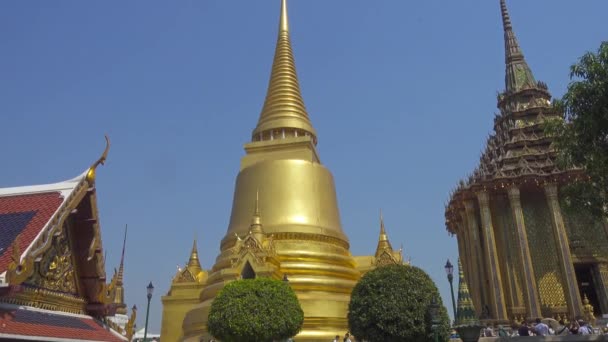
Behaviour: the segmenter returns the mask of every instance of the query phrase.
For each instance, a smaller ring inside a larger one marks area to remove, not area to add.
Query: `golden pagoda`
[[[457,236],[459,252],[474,305],[481,319],[498,322],[540,317],[549,317],[569,319],[583,315],[583,298],[587,295],[596,315],[608,314],[608,231],[605,223],[580,214],[563,211],[560,195],[560,187],[584,175],[581,169],[560,169],[555,161],[557,155],[551,138],[544,134],[544,125],[547,120],[562,119],[550,104],[551,96],[545,83],[536,81],[515,36],[505,0],[500,0],[504,34],[506,71],[504,92],[498,95],[498,112],[494,119],[494,132],[488,139],[478,167],[468,179],[461,181],[452,195],[446,209],[446,225],[448,230]]]
[[[349,241],[341,226],[333,175],[322,165],[316,149],[317,135],[308,116],[300,91],[290,39],[286,0],[282,0],[277,44],[266,98],[257,125],[252,133],[251,142],[245,145],[246,154],[241,160],[240,172],[237,177],[229,226],[220,244],[220,253],[211,269],[200,278],[195,274],[182,275],[190,266],[179,270],[167,295],[163,297],[163,316],[161,336],[168,341],[198,341],[211,338],[207,331],[207,318],[212,301],[222,288],[230,281],[258,277],[268,277],[287,280],[299,299],[305,316],[302,330],[296,339],[303,341],[328,341],[338,334],[342,335],[348,331],[347,314],[351,291],[363,273],[376,267],[392,263],[403,263],[402,252],[393,250],[381,219],[381,229],[376,255],[353,257],[349,250]],[[196,270],[201,270],[196,257]]]

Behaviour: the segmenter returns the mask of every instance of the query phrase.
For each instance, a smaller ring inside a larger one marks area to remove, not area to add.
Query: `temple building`
[[[538,317],[571,318],[584,315],[590,305],[596,315],[608,314],[608,231],[604,222],[564,210],[560,190],[562,186],[585,174],[581,169],[560,169],[556,162],[556,152],[551,138],[544,134],[544,123],[550,119],[562,119],[550,104],[551,96],[545,83],[536,81],[515,36],[505,1],[500,0],[504,33],[506,70],[505,89],[497,98],[499,113],[494,116],[494,132],[489,137],[478,166],[468,178],[460,182],[451,196],[445,212],[447,229],[457,237],[460,258],[473,303],[480,318],[496,322],[519,320]]]
[[[300,91],[290,39],[286,0],[282,0],[277,44],[266,98],[257,124],[245,148],[246,154],[241,160],[240,172],[237,177],[229,226],[220,244],[220,253],[210,271],[201,270],[195,244],[188,264],[183,268],[179,268],[168,293],[163,299],[162,339],[169,341],[198,341],[211,338],[207,330],[207,318],[212,301],[226,283],[234,280],[258,277],[268,277],[288,280],[299,300],[304,312],[304,325],[296,340],[313,341],[329,341],[337,334],[348,332],[347,315],[350,293],[362,274],[378,266],[394,263],[403,263],[402,250],[393,250],[381,219],[379,241],[374,255],[355,257],[349,251],[349,241],[341,225],[333,177],[328,169],[323,166],[316,148],[318,137],[307,112]]]
[[[107,284],[103,253],[95,184],[96,168],[105,161],[109,146],[109,139],[106,149],[100,159],[76,178],[52,184],[6,188],[0,188],[0,341],[40,340],[45,341],[127,341],[132,333],[133,320],[129,319],[123,331],[113,329],[107,317],[112,316],[124,307],[124,303],[115,301],[118,289],[122,284],[117,273]]]

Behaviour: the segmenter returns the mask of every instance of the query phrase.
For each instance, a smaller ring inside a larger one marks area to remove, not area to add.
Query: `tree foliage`
[[[304,315],[296,295],[289,285],[281,281],[267,278],[258,278],[234,281],[226,285],[214,300],[211,306],[208,321],[208,330],[210,334],[224,342],[267,342],[284,339],[294,336],[300,331],[303,321]]]
[[[571,82],[566,93],[562,98],[554,102],[555,107],[563,113],[564,120],[557,120],[549,123],[547,129],[548,134],[553,136],[559,153],[558,160],[562,167],[567,167],[579,166],[584,168],[588,177],[578,181],[564,188],[563,195],[567,209],[584,210],[595,215],[608,215],[608,195],[606,191],[608,187],[608,42],[603,42],[596,53],[590,52],[583,55],[576,64],[571,66],[570,74]]]
[[[396,342],[400,341],[415,342],[433,341],[432,320],[429,309],[433,296],[437,299],[439,306],[439,341],[446,341],[449,337],[449,319],[446,308],[442,304],[437,288],[434,283],[424,271],[417,267],[404,265],[390,265],[375,269],[364,275],[352,292],[348,315],[349,328],[357,339],[372,342]]]

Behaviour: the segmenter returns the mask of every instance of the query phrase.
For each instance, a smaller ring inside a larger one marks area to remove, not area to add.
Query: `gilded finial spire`
[[[122,251],[119,268],[117,273],[116,288],[114,300],[114,304],[116,304],[117,308],[116,313],[126,315],[127,313],[127,307],[124,301],[124,288],[123,284],[124,270],[124,263],[128,225],[125,225],[123,244]]]
[[[392,247],[385,229],[383,218],[382,210],[380,210],[380,231],[377,249],[376,254],[380,254],[383,250],[388,249],[392,251]]]
[[[192,269],[196,269],[197,271],[201,271],[201,267],[198,255],[197,247],[197,243],[196,239],[194,239],[192,248],[187,267],[192,270]]]
[[[501,11],[504,31],[506,72],[505,79],[505,87],[507,92],[513,92],[521,90],[525,88],[536,86],[536,81],[525,59],[513,30],[511,21],[506,4],[506,0],[500,0]]]
[[[126,242],[128,225],[125,225],[125,229],[123,243],[122,251],[119,268],[117,284],[123,285],[124,263],[125,252],[126,246]]]
[[[281,10],[278,37],[272,69],[266,97],[257,125],[252,134],[253,141],[264,140],[272,140],[276,138],[288,136],[311,135],[316,144],[316,133],[309,119],[301,94],[290,40],[287,7],[287,0],[281,0]]]
[[[261,242],[264,234],[262,229],[261,218],[259,207],[259,190],[256,190],[255,207],[254,212],[249,230],[250,230],[251,235],[252,233],[256,239]]]

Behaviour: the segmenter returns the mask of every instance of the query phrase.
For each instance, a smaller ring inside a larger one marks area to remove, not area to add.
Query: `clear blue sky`
[[[126,264],[126,301],[145,309],[145,287],[151,279],[157,288],[151,307],[151,331],[160,332],[161,295],[166,293],[177,266],[186,262],[194,235],[198,238],[203,267],[211,268],[228,223],[234,183],[243,149],[257,121],[266,90],[277,32],[279,0],[253,1],[4,1],[0,2],[0,138],[0,187],[47,183],[72,178],[88,167],[103,150],[103,133],[109,133],[113,143],[107,164],[98,171],[98,198],[108,272],[119,262],[124,224],[130,224]],[[304,101],[319,136],[319,155],[335,177],[344,230],[350,238],[353,255],[373,254],[378,233],[378,211],[382,207],[390,240],[396,248],[402,243],[413,264],[427,270],[440,287],[445,304],[449,305],[449,289],[443,268],[446,258],[457,259],[456,240],[445,233],[444,204],[453,185],[475,167],[496,111],[496,92],[504,87],[503,35],[498,0],[425,1],[293,0],[289,4],[292,39]],[[546,82],[555,97],[564,94],[568,81],[568,68],[584,51],[595,50],[608,33],[605,23],[608,1],[510,0],[509,5],[515,30],[535,77]],[[143,327],[144,314],[140,314],[138,326]]]

